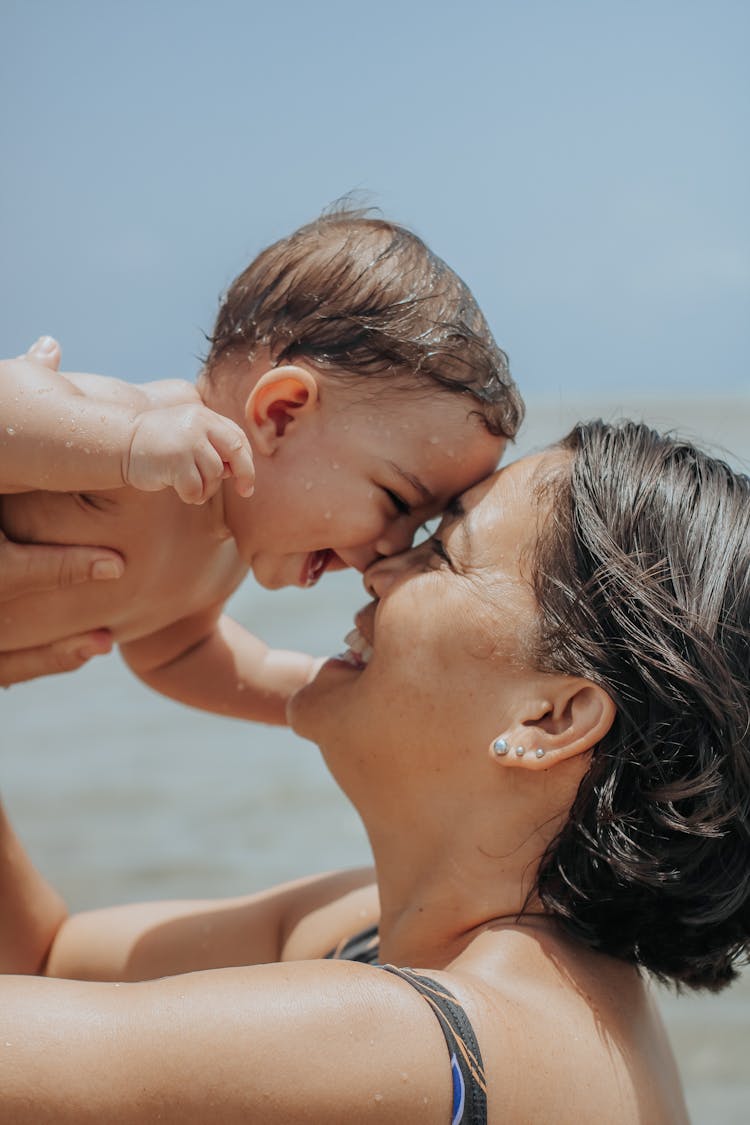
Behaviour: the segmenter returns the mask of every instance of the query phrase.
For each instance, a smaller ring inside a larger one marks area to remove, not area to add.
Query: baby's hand
[[[193,403],[146,410],[135,418],[133,437],[123,465],[123,478],[125,483],[143,491],[157,491],[171,486],[186,503],[202,504],[216,493],[223,479],[233,476],[238,494],[247,497],[252,495],[255,475],[251,449],[245,433],[234,422],[203,405]]]

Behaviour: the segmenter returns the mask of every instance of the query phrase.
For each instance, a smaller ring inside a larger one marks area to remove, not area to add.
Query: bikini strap
[[[462,1005],[447,988],[430,977],[417,974],[413,970],[386,964],[377,966],[406,981],[422,995],[431,1007],[441,1026],[451,1059],[451,1069],[453,1089],[453,1103],[451,1125],[487,1125],[486,1079],[480,1050],[474,1031]]]

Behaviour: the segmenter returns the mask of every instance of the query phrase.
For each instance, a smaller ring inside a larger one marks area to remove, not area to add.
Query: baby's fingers
[[[206,442],[194,452],[195,467],[200,476],[201,482],[201,492],[199,497],[195,498],[192,502],[203,503],[208,500],[219,490],[222,481],[226,475],[224,463],[220,454],[210,443]]]
[[[61,357],[61,348],[59,342],[49,336],[41,336],[28,349],[24,356],[17,357],[21,359],[27,359],[44,366],[54,371],[58,370]]]
[[[173,486],[179,498],[184,502],[190,504],[201,504],[211,496],[216,489],[211,492],[206,491],[203,475],[199,467],[199,457],[196,453],[195,460],[175,475]]]
[[[226,427],[212,432],[210,436],[216,451],[222,460],[224,477],[234,476],[237,492],[244,497],[252,496],[254,489],[255,472],[252,452],[248,439],[241,429],[229,422]]]

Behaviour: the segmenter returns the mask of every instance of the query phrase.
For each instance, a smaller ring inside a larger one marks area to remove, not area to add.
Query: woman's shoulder
[[[490,1125],[495,1120],[551,1120],[584,1124],[616,1119],[621,1125],[647,1120],[657,1125],[680,1125],[688,1120],[678,1072],[650,986],[637,969],[621,961],[584,948],[556,933],[554,928],[531,924],[485,931],[443,972],[435,974],[460,1000],[474,1028],[483,1055],[490,1097]]]

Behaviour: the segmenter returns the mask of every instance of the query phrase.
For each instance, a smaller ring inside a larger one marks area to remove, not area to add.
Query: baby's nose
[[[406,550],[411,547],[414,535],[419,525],[418,521],[413,518],[401,517],[393,522],[374,544],[374,549],[378,556],[388,557]]]

